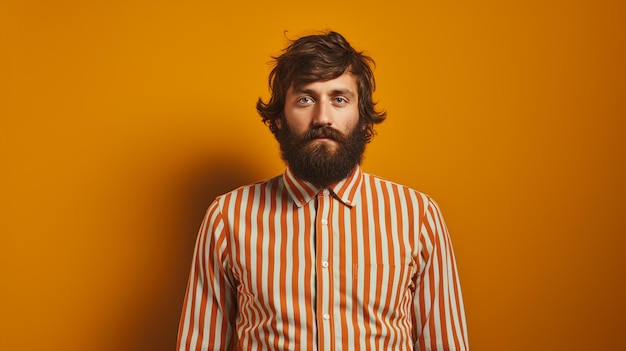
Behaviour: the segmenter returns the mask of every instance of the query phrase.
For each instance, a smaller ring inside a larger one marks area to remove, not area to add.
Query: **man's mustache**
[[[325,126],[323,127],[316,127],[309,130],[303,135],[302,140],[305,141],[309,141],[320,138],[327,138],[336,141],[341,141],[346,139],[345,135],[339,131],[331,127]]]

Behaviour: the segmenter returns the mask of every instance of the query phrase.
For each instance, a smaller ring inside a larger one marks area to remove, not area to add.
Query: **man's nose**
[[[331,113],[331,107],[327,101],[321,101],[317,104],[316,104],[312,123],[317,126],[328,126],[332,124]]]

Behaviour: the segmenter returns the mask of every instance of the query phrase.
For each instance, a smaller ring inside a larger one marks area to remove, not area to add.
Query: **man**
[[[461,291],[449,235],[436,203],[427,195],[363,172],[360,165],[365,146],[373,138],[373,125],[384,121],[385,113],[376,110],[371,98],[375,85],[370,58],[354,50],[339,33],[330,32],[296,39],[277,57],[269,78],[272,95],[267,103],[259,99],[256,108],[280,144],[281,155],[288,167],[283,174],[272,179],[242,187],[219,197],[209,207],[199,233],[178,335],[178,350],[468,350],[468,342]]]

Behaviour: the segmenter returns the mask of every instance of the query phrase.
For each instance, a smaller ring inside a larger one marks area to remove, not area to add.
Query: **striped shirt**
[[[348,178],[327,188],[320,188],[295,178],[288,168],[281,176],[234,190],[217,198],[207,211],[198,236],[178,334],[178,350],[469,350],[461,290],[451,243],[445,224],[436,203],[426,195],[406,187],[363,172],[358,166]]]

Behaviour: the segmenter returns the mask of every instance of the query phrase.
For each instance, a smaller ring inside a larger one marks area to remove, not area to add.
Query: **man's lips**
[[[336,140],[331,137],[326,137],[320,136],[322,137],[318,137],[312,138],[312,141],[334,141]]]

